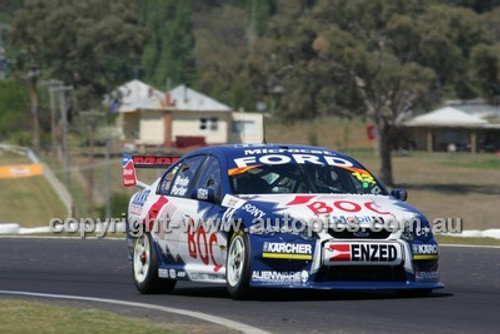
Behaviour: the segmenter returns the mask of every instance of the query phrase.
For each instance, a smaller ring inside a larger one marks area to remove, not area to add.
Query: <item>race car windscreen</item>
[[[291,193],[318,193],[329,194],[333,193],[344,194],[385,194],[383,187],[381,187],[369,172],[363,169],[310,164],[282,164],[278,165],[265,165],[251,166],[240,172],[229,176],[233,194],[268,194]]]

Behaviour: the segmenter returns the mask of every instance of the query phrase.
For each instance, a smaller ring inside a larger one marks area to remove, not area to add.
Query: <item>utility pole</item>
[[[33,135],[32,144],[35,151],[38,152],[40,147],[40,127],[38,111],[38,95],[36,83],[40,72],[39,68],[34,59],[32,59],[30,69],[27,75],[27,81],[29,86],[30,92],[30,109],[32,117],[33,125]]]
[[[57,116],[56,93],[55,88],[61,87],[64,83],[59,80],[52,79],[50,80],[41,82],[42,86],[48,87],[49,97],[50,112],[51,130],[51,150],[54,158],[58,157],[58,148],[56,136],[56,114]]]
[[[106,117],[105,113],[94,111],[96,110],[92,110],[87,112],[81,112],[80,115],[84,117],[88,120],[89,132],[89,159],[88,163],[90,167],[88,175],[88,190],[87,197],[89,205],[88,206],[88,213],[89,217],[94,213],[94,209],[93,205],[94,201],[93,199],[94,187],[94,167],[93,169],[95,150],[95,132],[97,124],[97,117]],[[108,205],[109,200],[107,198],[106,210],[108,210],[109,203]]]
[[[7,61],[5,55],[5,49],[3,45],[3,32],[7,26],[1,23],[0,24],[0,81],[2,81],[6,79],[7,74]]]
[[[62,138],[63,160],[65,172],[65,182],[68,189],[71,187],[70,168],[69,146],[68,143],[68,125],[66,95],[66,91],[73,91],[74,88],[71,86],[64,86],[62,85],[56,88],[51,88],[56,92],[60,92],[60,100],[59,98],[62,124],[63,124]]]
[[[106,122],[108,129],[107,128],[106,148],[105,155],[106,177],[106,188],[105,192],[106,196],[106,205],[105,210],[106,214],[106,218],[111,218],[112,213],[111,212],[111,204],[110,206],[111,198],[111,177],[110,152],[111,138],[109,133],[110,129],[110,110],[108,109],[105,114],[106,116]]]

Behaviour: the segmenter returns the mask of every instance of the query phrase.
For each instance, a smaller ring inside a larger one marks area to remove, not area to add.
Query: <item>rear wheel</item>
[[[135,285],[138,291],[144,294],[148,294],[169,292],[176,286],[176,280],[162,279],[158,277],[158,262],[156,253],[153,247],[152,236],[148,233],[144,233],[141,237],[134,238],[133,245],[132,268],[133,277]]]
[[[226,284],[229,294],[236,299],[244,299],[250,297],[251,289],[249,285],[250,275],[250,247],[249,236],[240,231],[233,234],[230,240],[226,264]]]

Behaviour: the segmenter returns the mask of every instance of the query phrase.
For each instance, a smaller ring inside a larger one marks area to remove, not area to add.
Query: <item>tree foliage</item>
[[[26,66],[39,66],[43,76],[58,79],[75,86],[81,107],[86,108],[96,105],[107,92],[115,85],[129,79],[147,36],[146,31],[138,25],[135,9],[129,1],[123,0],[104,2],[96,0],[79,1],[75,0],[66,1],[50,0],[31,0],[19,11],[13,23],[11,35],[14,44],[25,51],[25,57],[18,60],[18,67],[25,70]]]
[[[500,104],[500,45],[498,44],[493,46],[489,45],[481,44],[472,49],[470,60],[470,75],[474,80],[477,91],[480,95],[486,98],[496,105]]]
[[[195,65],[193,56],[194,40],[191,24],[191,18],[192,8],[191,1],[159,0],[147,0],[140,3],[141,13],[141,24],[147,28],[151,35],[151,37],[144,49],[142,56],[142,66],[143,64],[146,79],[154,83],[160,87],[165,87],[168,79],[174,84],[185,83],[192,83],[195,72]]]
[[[0,81],[0,140],[6,139],[9,135],[16,131],[23,130],[27,130],[25,118],[23,115],[28,115],[28,93],[26,88],[20,83],[12,81]]]
[[[142,69],[144,80],[163,88],[167,82],[174,84],[186,83],[236,108],[254,109],[257,101],[265,101],[275,116],[287,121],[330,115],[349,117],[366,114],[377,125],[382,161],[382,176],[387,183],[392,184],[390,152],[394,144],[397,127],[410,110],[429,107],[446,98],[464,99],[479,96],[498,102],[499,88],[500,0],[312,0],[298,1],[276,0],[137,0],[133,2],[122,0],[104,2],[95,0],[31,0],[17,13],[13,27],[14,42],[26,52],[19,65],[25,71],[27,65],[40,64],[42,75],[56,77],[76,86],[85,105],[95,103],[114,85],[129,80]],[[15,1],[6,0],[5,4],[14,11]]]
[[[9,23],[14,15],[16,11],[24,6],[24,0],[3,0],[1,1],[0,2],[0,23],[2,22]]]

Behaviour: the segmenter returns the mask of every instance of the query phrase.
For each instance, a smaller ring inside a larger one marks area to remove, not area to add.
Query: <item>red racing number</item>
[[[217,245],[218,239],[216,233],[207,234],[202,225],[195,230],[195,225],[194,221],[190,218],[187,232],[188,250],[190,257],[195,259],[199,256],[201,260],[205,265],[209,265],[211,261],[214,266],[214,271],[217,272],[222,266],[216,262],[214,255],[213,248]]]

